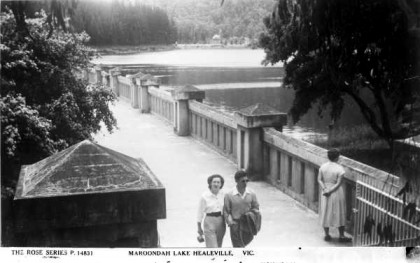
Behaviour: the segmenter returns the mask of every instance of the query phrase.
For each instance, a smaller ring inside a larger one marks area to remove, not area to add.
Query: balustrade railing
[[[172,97],[170,92],[164,91],[157,88],[151,87],[150,87],[148,91],[150,96],[150,108],[151,112],[162,117],[167,121],[173,124],[175,123],[175,101]]]
[[[156,81],[146,82],[151,79],[144,74],[131,75],[131,79],[121,76],[118,70],[114,68],[109,75],[112,88],[121,97],[133,102],[132,94],[138,94],[137,103],[131,104],[140,108],[140,112],[145,113],[150,112],[161,117],[173,125],[175,130],[181,135],[190,135],[198,139],[237,163],[239,169],[249,169],[253,172],[261,170],[262,178],[311,209],[317,212],[321,193],[317,180],[319,166],[327,161],[327,150],[289,136],[272,127],[281,122],[278,114],[259,106],[246,108],[238,114],[231,115],[201,102],[200,96],[194,94],[194,87],[186,87],[180,92],[171,92],[159,89]],[[346,215],[347,221],[346,230],[354,234],[354,244],[363,246],[370,245],[390,245],[391,243],[381,242],[378,236],[378,230],[372,230],[371,237],[367,237],[364,231],[365,224],[364,220],[370,216],[377,222],[391,225],[396,234],[393,244],[410,245],[420,245],[420,228],[414,222],[405,220],[403,214],[407,204],[402,201],[400,197],[395,197],[402,186],[399,178],[385,172],[341,156],[339,163],[345,168],[346,172],[343,185],[346,197],[347,207]],[[414,216],[420,223],[419,201],[417,201]],[[94,71],[89,71],[89,82],[93,81],[99,73]],[[131,91],[134,87],[139,89],[137,93]]]
[[[233,117],[219,111],[208,105],[194,101],[190,101],[189,105],[190,133],[193,137],[197,138],[210,145],[226,156],[235,161],[237,157],[237,124],[234,122]]]
[[[127,78],[123,76],[117,76],[119,87],[119,96],[127,100],[131,100],[131,90],[130,79]]]
[[[319,208],[320,192],[319,185],[317,181],[319,167],[324,163],[328,161],[327,156],[327,150],[306,142],[288,136],[272,128],[266,128],[264,131],[264,138],[265,172],[265,176],[271,184],[276,186],[289,195],[314,211],[318,212]],[[346,212],[347,223],[346,227],[347,231],[352,232],[353,228],[354,218],[352,208],[354,208],[355,181],[347,165],[340,161],[346,169],[346,175],[343,184],[346,200],[347,214]],[[342,160],[347,158],[341,157]]]
[[[91,67],[88,71],[88,82],[91,83],[96,83],[97,79],[96,81],[96,73],[94,69],[92,68]]]

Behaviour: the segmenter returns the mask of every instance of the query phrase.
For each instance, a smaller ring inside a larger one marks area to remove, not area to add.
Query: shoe
[[[338,241],[342,243],[352,242],[351,241],[353,240],[351,238],[347,237],[339,237]]]
[[[324,237],[324,240],[327,241],[331,241],[332,239],[330,235],[328,235]]]

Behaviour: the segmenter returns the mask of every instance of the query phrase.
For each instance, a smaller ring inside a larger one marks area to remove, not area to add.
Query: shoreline
[[[130,45],[124,46],[125,45],[97,46],[88,46],[94,49],[101,55],[126,55],[144,53],[155,52],[168,51],[180,49],[257,49],[246,45],[232,45],[210,44],[174,44],[170,45],[142,45],[134,46]]]

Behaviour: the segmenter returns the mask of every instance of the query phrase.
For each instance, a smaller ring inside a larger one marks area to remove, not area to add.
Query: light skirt
[[[346,220],[346,205],[344,192],[343,187],[340,187],[328,197],[321,195],[320,218],[320,222],[323,227],[336,227],[345,226]]]

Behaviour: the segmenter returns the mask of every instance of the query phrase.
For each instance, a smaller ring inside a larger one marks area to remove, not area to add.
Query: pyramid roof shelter
[[[15,199],[19,199],[41,197],[66,196],[70,195],[94,193],[105,193],[132,190],[158,189],[163,187],[161,183],[144,162],[140,159],[135,159],[92,142],[88,140],[85,140],[49,157],[31,165],[28,165],[23,168],[20,175]]]
[[[40,235],[32,234],[32,242],[27,245],[42,244],[53,246],[72,246],[71,240],[77,240],[77,245],[82,247],[84,242],[90,246],[96,246],[92,238],[96,240],[107,240],[108,236],[87,235],[87,229],[95,228],[97,233],[98,227],[106,226],[108,230],[102,233],[110,233],[114,239],[121,234],[121,225],[128,226],[134,228],[127,232],[137,237],[145,234],[137,231],[147,224],[146,231],[150,230],[150,224],[155,225],[157,219],[162,219],[166,217],[165,189],[162,184],[142,159],[136,159],[110,149],[90,141],[85,140],[49,157],[31,165],[22,166],[14,200],[17,232],[44,233],[51,233],[49,241],[40,240]],[[66,242],[61,240],[64,229],[72,229]],[[114,232],[110,230],[115,224],[119,226]],[[75,229],[83,229],[77,235]],[[138,222],[150,222],[142,225]]]

